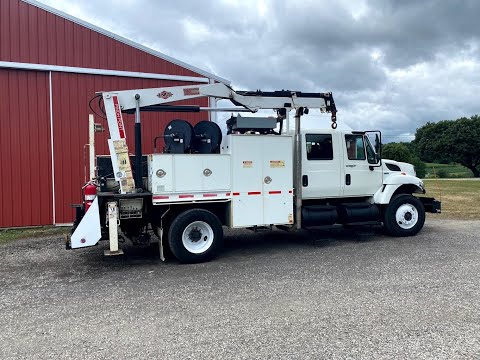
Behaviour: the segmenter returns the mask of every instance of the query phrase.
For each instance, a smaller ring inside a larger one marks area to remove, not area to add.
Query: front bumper
[[[419,197],[420,200],[423,204],[426,212],[435,213],[441,213],[441,202],[433,198],[425,197]]]

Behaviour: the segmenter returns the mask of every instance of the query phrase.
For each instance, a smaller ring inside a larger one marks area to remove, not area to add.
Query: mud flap
[[[92,204],[78,225],[71,237],[70,241],[72,250],[73,249],[92,246],[96,245],[101,238],[100,214],[99,213],[98,197],[96,197]]]

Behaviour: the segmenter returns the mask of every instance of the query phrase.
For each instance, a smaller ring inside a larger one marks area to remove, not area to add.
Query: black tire
[[[182,263],[196,263],[209,261],[218,255],[223,246],[223,230],[222,225],[218,218],[211,212],[203,209],[191,209],[181,213],[174,219],[169,227],[168,236],[168,243],[171,250],[175,257]],[[188,231],[188,229],[192,230],[185,236],[186,243],[191,245],[184,246],[184,231]],[[189,250],[188,246],[195,247],[196,244],[200,245],[199,249]],[[208,236],[209,226],[214,238]],[[202,251],[201,244],[205,244],[206,248]],[[198,227],[194,227],[194,223],[199,223]],[[200,252],[191,252],[195,250]]]
[[[422,229],[425,221],[425,210],[421,201],[417,198],[411,195],[401,194],[392,198],[390,203],[386,208],[384,212],[383,219],[384,227],[387,233],[392,236],[399,237],[414,236]],[[397,212],[403,205],[406,211],[400,222],[396,219]],[[413,224],[402,223],[402,221],[412,221],[415,217],[415,211],[408,211],[408,206],[413,207],[416,211],[416,222],[412,223]]]

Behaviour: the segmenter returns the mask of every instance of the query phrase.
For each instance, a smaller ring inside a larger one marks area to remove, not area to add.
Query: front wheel
[[[411,195],[399,195],[391,199],[390,203],[385,210],[384,215],[384,226],[388,234],[398,237],[412,236],[417,234],[423,227],[425,220],[425,210],[421,201],[417,198]]]
[[[222,248],[223,244],[223,231],[221,223],[215,215],[209,211],[201,209],[192,209],[179,214],[173,221],[170,226],[168,233],[168,241],[171,251],[178,260],[183,263],[195,263],[208,261],[214,258]]]

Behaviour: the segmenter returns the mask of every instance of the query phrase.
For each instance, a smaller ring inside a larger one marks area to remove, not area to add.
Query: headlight
[[[425,189],[423,181],[420,181],[418,184],[418,185],[421,189],[424,194],[426,193],[426,189]]]

